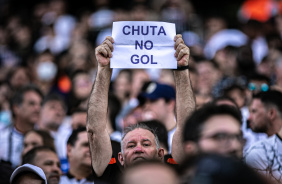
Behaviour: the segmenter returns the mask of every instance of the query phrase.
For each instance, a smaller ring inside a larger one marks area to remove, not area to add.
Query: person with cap
[[[61,166],[60,161],[56,153],[52,148],[44,146],[40,146],[34,148],[29,151],[24,155],[22,161],[23,159],[22,164],[32,164],[36,166],[41,168],[45,174],[46,178],[48,184],[59,184],[62,173],[60,166]]]
[[[141,99],[143,97],[145,101],[144,105],[143,106],[143,111],[142,116],[143,120],[152,120],[154,119],[159,121],[166,127],[168,134],[169,151],[170,153],[173,135],[176,129],[175,111],[175,90],[172,86],[155,82],[150,82],[147,86],[143,93],[140,94]]]
[[[181,143],[182,137],[182,130],[185,119],[195,110],[195,100],[192,89],[189,74],[188,62],[189,58],[189,48],[185,45],[181,35],[176,35],[174,38],[175,43],[174,47],[176,51],[174,55],[176,57],[178,69],[174,71],[174,73],[176,88],[176,118],[177,126],[173,137],[171,154],[173,158],[164,160],[164,150],[158,145],[158,138],[151,129],[146,126],[138,124],[128,128],[121,141],[121,151],[118,155],[118,160],[125,169],[129,166],[135,163],[143,160],[156,159],[162,162],[179,163],[185,156]],[[88,105],[87,128],[92,164],[94,172],[94,182],[100,179],[109,183],[113,183],[117,182],[117,178],[121,172],[121,168],[119,168],[115,159],[112,154],[112,152],[110,137],[106,127],[107,125],[107,121],[108,93],[110,85],[112,70],[110,67],[110,63],[113,50],[113,45],[114,41],[112,37],[108,36],[103,43],[96,48],[95,53],[98,64],[98,68],[96,78],[90,97]]]
[[[20,166],[16,169],[15,169],[10,178],[10,183],[13,184],[47,184],[47,180],[45,175],[42,169],[38,167],[31,164],[25,164],[21,166]]]

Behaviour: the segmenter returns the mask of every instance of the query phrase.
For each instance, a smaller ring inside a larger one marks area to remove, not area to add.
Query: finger
[[[181,45],[180,43],[176,49],[175,56],[176,57],[178,57],[178,55],[181,49],[185,48],[187,46],[185,45],[181,43]]]
[[[188,61],[189,55],[189,49],[190,48],[186,47],[182,49],[181,49],[178,55],[177,60],[178,61],[180,61],[183,57],[184,56],[186,57],[184,58],[187,62]]]
[[[107,45],[110,49],[112,52],[114,48],[113,49],[113,45],[111,41],[107,39],[103,41],[102,45]]]
[[[110,36],[108,36],[104,39],[107,40],[108,40],[112,43],[114,43],[114,39]]]
[[[112,53],[110,47],[107,45],[106,44],[104,48],[106,49],[107,53],[107,57],[111,57],[110,58],[112,57]]]
[[[177,40],[175,42],[174,48],[176,49],[180,43],[183,43],[184,45],[184,42],[182,38],[183,37],[181,37],[177,38]]]
[[[105,46],[101,45],[97,47],[95,51],[95,54],[98,55],[100,55],[98,54],[105,56],[103,57],[107,57],[107,50],[103,47]]]
[[[182,38],[182,35],[181,34],[177,34],[174,38],[174,42],[175,41],[179,38]]]

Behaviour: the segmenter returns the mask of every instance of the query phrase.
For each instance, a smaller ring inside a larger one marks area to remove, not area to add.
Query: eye
[[[219,141],[224,140],[226,140],[228,137],[228,135],[224,133],[217,133],[219,134],[215,134],[213,137],[214,139]]]
[[[128,145],[127,148],[133,148],[135,146],[132,144],[130,145]]]

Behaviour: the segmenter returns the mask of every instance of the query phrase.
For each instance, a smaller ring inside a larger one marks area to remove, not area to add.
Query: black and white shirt
[[[259,172],[267,176],[267,177],[271,177],[277,181],[282,183],[282,139],[277,134],[272,136],[265,140],[256,143],[249,148],[245,155],[245,160],[247,164]]]

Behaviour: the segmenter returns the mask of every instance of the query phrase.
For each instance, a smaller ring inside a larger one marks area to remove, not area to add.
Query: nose
[[[61,174],[61,168],[56,164],[54,164],[52,168],[52,171],[57,173]]]
[[[135,148],[134,153],[142,153],[143,151],[143,149],[141,145],[137,145]]]

